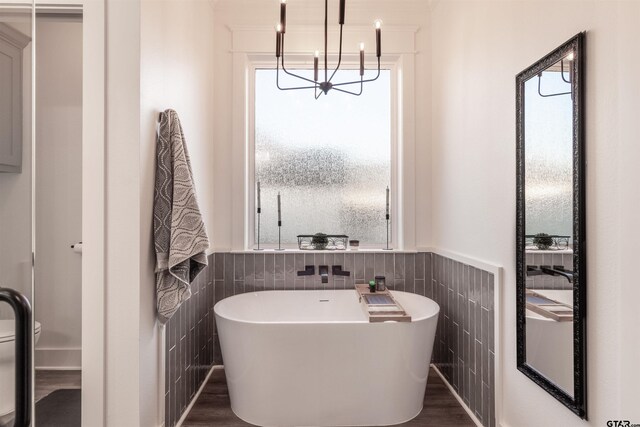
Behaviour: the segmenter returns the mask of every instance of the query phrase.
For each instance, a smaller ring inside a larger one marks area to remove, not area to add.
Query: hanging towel
[[[166,110],[160,117],[160,123],[157,138],[157,157],[154,202],[154,237],[156,257],[156,282],[158,318],[164,324],[191,295],[190,284],[207,265],[206,250],[210,247],[204,224],[198,205],[192,171],[183,131],[177,113],[173,110]]]

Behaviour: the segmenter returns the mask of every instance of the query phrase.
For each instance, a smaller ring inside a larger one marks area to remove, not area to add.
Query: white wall
[[[243,150],[237,147],[243,143],[234,134],[234,126],[243,130],[243,124],[234,110],[234,89],[244,77],[234,74],[234,49],[232,35],[233,29],[252,27],[260,29],[272,29],[279,20],[278,2],[259,0],[222,0],[217,3],[214,23],[215,39],[215,62],[214,147],[214,213],[213,230],[215,250],[244,249],[244,168],[245,162]],[[385,27],[419,27],[415,37],[416,54],[410,58],[416,65],[410,65],[412,74],[416,76],[416,87],[408,90],[416,98],[404,106],[405,121],[402,125],[405,138],[405,163],[406,167],[402,176],[404,186],[407,190],[404,196],[404,226],[407,231],[404,239],[407,248],[431,246],[430,223],[430,180],[429,163],[430,83],[428,70],[431,44],[429,39],[427,2],[416,0],[397,1],[389,0],[349,0],[347,4],[345,31],[354,26],[370,27],[376,18],[382,18]],[[322,26],[324,16],[324,3],[314,0],[301,0],[288,4],[287,21],[290,26]],[[317,41],[311,34],[289,42],[291,46],[305,47],[312,53],[317,47]],[[338,1],[330,1],[330,14],[331,29],[337,27]],[[255,40],[256,50],[248,53],[263,53],[262,44]],[[337,53],[337,40],[332,40],[328,46]],[[383,55],[385,42],[390,35],[383,30]],[[343,96],[336,93],[331,96]]]
[[[163,416],[162,359],[164,352],[155,310],[154,254],[152,236],[152,213],[155,171],[155,132],[158,112],[168,108],[175,108],[180,115],[190,152],[200,206],[211,237],[213,201],[211,162],[213,75],[213,9],[210,0],[115,0],[106,2],[107,65],[106,72],[107,96],[106,119],[106,287],[105,302],[106,336],[105,378],[106,426],[159,426]]]
[[[38,16],[36,27],[37,40],[36,49],[36,201],[36,249],[34,310],[36,319],[42,324],[42,332],[36,350],[36,368],[79,368],[81,361],[81,299],[82,293],[81,270],[82,257],[70,248],[71,243],[82,241],[82,19],[44,17]]]
[[[146,260],[143,265],[141,254],[143,244],[150,244],[140,240],[140,222],[142,217],[140,161],[141,157],[140,88],[140,1],[106,1],[106,105],[105,190],[105,294],[104,298],[105,320],[105,426],[128,426],[141,425],[142,400],[151,407],[155,407],[154,390],[145,386],[141,374],[140,359],[147,358],[149,364],[157,364],[157,353],[143,353],[142,335],[153,331],[141,331],[140,323],[142,307],[149,304],[141,300],[141,289],[150,284],[141,281],[143,270],[148,267]]]
[[[141,206],[140,233],[142,266],[140,295],[141,309],[140,319],[141,335],[140,372],[141,380],[148,389],[159,388],[161,398],[165,398],[163,384],[159,379],[164,376],[164,372],[159,372],[160,358],[164,356],[164,348],[159,347],[160,342],[156,327],[154,266],[155,258],[152,242],[152,217],[154,182],[155,178],[156,128],[159,112],[169,108],[178,112],[185,135],[192,165],[198,200],[209,236],[212,241],[214,203],[213,155],[213,73],[213,3],[208,0],[142,0],[141,28],[140,149],[140,188]],[[144,401],[148,397],[141,395],[141,426],[158,425],[160,420],[156,406]]]
[[[640,382],[638,326],[640,317],[636,304],[640,297],[634,268],[639,253],[640,237],[637,220],[640,216],[640,198],[638,194],[640,146],[637,142],[640,126],[637,115],[640,110],[640,54],[635,43],[640,36],[640,2],[624,1],[437,1],[432,4],[432,120],[433,238],[435,246],[505,267],[505,289],[502,308],[503,360],[503,426],[584,425],[603,426],[610,419],[640,420],[637,386]],[[516,370],[515,303],[515,75],[572,36],[587,29],[586,87],[587,215],[588,231],[588,421],[582,421],[523,375]]]

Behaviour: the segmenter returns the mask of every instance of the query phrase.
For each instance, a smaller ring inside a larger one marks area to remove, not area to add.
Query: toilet
[[[14,411],[15,399],[15,320],[0,320],[0,417]],[[41,331],[41,324],[35,321],[35,333],[34,346],[38,342]]]

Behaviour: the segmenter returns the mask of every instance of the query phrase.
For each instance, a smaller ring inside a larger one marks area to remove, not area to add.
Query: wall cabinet
[[[17,173],[21,172],[22,166],[23,108],[23,49],[30,43],[30,38],[6,24],[0,23],[0,172],[12,172]]]

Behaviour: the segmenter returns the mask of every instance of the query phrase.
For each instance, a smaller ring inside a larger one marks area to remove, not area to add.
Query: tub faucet
[[[541,268],[542,273],[554,276],[559,275],[564,277],[570,282],[568,283],[573,283],[573,272],[566,271],[563,266],[555,265],[551,268],[550,266],[542,265]]]
[[[328,276],[329,272],[328,267],[327,265],[323,265],[319,266],[319,273],[321,277],[321,281],[323,284],[327,284],[328,282]]]

